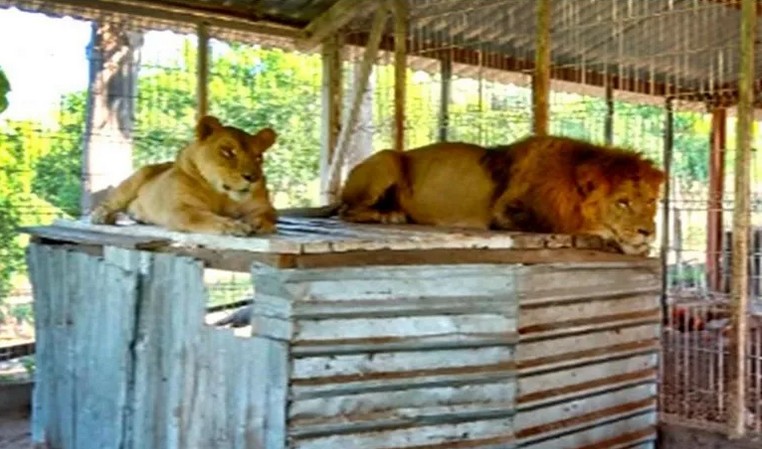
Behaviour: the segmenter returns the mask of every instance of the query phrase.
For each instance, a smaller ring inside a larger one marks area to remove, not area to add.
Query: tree
[[[4,112],[8,106],[8,102],[7,95],[11,90],[9,81],[1,67],[0,70],[0,113]]]
[[[126,30],[122,24],[110,21],[93,22],[91,41],[89,46],[90,74],[87,102],[87,119],[83,152],[82,177],[84,185],[82,191],[82,211],[88,211],[91,207],[91,194],[103,190],[129,176],[132,172],[132,136],[136,86],[138,73],[140,49],[143,43],[142,34]]]

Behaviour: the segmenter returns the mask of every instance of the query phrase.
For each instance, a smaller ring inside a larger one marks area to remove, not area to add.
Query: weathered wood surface
[[[236,338],[231,330],[204,327],[205,297],[201,264],[191,259],[167,255],[156,255],[107,247],[103,257],[95,257],[56,246],[32,244],[29,250],[29,262],[35,297],[37,348],[37,383],[34,394],[33,439],[63,449],[120,447],[133,449],[240,448],[282,447],[268,443],[257,416],[274,400],[285,401],[285,396],[258,395],[265,373],[263,360],[272,359],[271,351],[261,346],[261,338]],[[286,376],[268,371],[277,380]]]
[[[290,342],[289,403],[287,409],[289,447],[297,449],[438,447],[459,447],[467,441],[471,448],[514,447],[512,418],[515,413],[516,373],[514,358],[517,335],[517,302],[514,266],[484,264],[469,266],[435,266],[289,270],[274,270],[268,267],[256,267],[253,272],[257,289],[253,304],[252,324],[255,335]],[[269,413],[281,413],[276,406]]]
[[[439,228],[416,225],[364,225],[347,223],[336,219],[296,218],[282,217],[279,221],[279,230],[277,234],[268,236],[232,237],[193,233],[173,232],[154,226],[132,224],[119,226],[93,225],[86,221],[58,220],[51,226],[30,228],[25,228],[26,232],[52,239],[55,235],[62,240],[80,243],[90,243],[93,239],[75,233],[97,232],[99,237],[126,238],[134,240],[133,245],[144,244],[157,245],[161,243],[177,246],[200,247],[223,250],[237,250],[259,253],[286,254],[312,254],[343,253],[351,251],[465,249],[562,249],[607,250],[600,238],[589,236],[580,236],[471,230],[451,228]],[[120,246],[117,241],[113,241],[114,246]]]
[[[518,413],[516,419],[516,433],[521,446],[529,448],[584,447],[616,448],[623,447],[653,447],[656,436],[656,395],[660,324],[659,292],[660,284],[658,260],[636,266],[624,264],[574,264],[527,267],[518,284],[520,299],[520,341],[516,355],[519,374]]]

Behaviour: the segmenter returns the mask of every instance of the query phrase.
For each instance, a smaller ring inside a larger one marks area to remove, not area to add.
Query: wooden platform
[[[622,255],[606,247],[602,240],[596,237],[436,228],[416,225],[363,225],[347,223],[334,219],[306,219],[282,218],[279,222],[279,231],[276,235],[240,238],[205,234],[173,232],[154,226],[123,224],[114,226],[94,225],[86,221],[58,220],[51,226],[22,228],[37,241],[75,244],[96,255],[105,246],[189,255],[204,261],[208,267],[235,271],[248,272],[252,263],[256,261],[278,268],[310,268],[342,266],[435,264],[462,263],[527,263],[598,261],[634,261],[642,258]]]

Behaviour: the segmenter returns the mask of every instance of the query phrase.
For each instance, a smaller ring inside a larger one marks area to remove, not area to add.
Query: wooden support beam
[[[606,83],[605,90],[605,100],[607,109],[606,111],[604,127],[604,137],[606,145],[613,145],[614,123],[614,118],[615,110],[614,106],[613,89],[610,83]]]
[[[408,17],[409,11],[408,4],[408,0],[390,0],[390,7],[394,14],[394,41],[395,45],[394,60],[395,77],[394,114],[395,130],[394,149],[403,152],[405,145],[406,88],[407,80],[407,47]]]
[[[738,81],[739,98],[736,131],[735,179],[732,240],[731,317],[731,334],[729,340],[730,370],[729,383],[729,438],[742,438],[746,432],[747,377],[746,356],[748,333],[749,286],[748,275],[749,262],[748,257],[750,233],[750,192],[754,111],[753,107],[754,95],[753,89],[755,56],[754,45],[756,31],[757,5],[756,0],[742,0],[740,31],[740,65]]]
[[[723,234],[723,219],[722,204],[724,188],[725,155],[726,141],[726,126],[727,118],[726,109],[720,107],[712,109],[709,159],[708,163],[709,169],[709,186],[707,228],[708,232],[706,254],[706,269],[709,287],[712,291],[719,291],[721,280],[720,266]]]
[[[537,22],[536,51],[534,71],[532,81],[533,125],[533,132],[538,135],[546,135],[549,130],[549,106],[551,55],[550,31],[551,23],[551,0],[537,0],[536,5]]]
[[[336,199],[334,193],[339,190],[339,185],[328,185],[328,174],[338,140],[339,133],[341,128],[341,115],[343,96],[341,45],[341,39],[337,34],[325,40],[322,50],[322,117],[320,166],[321,180],[321,204],[332,204]]]
[[[209,37],[208,28],[205,23],[198,24],[197,33],[198,44],[197,55],[197,119],[198,119],[208,114],[208,85],[209,63]]]
[[[383,31],[389,10],[385,2],[381,2],[376,10],[371,28],[369,41],[366,47],[361,66],[354,87],[352,102],[346,119],[341,128],[336,146],[328,172],[327,185],[331,187],[340,184],[339,175],[354,127],[355,127],[363,99],[364,93],[376,59],[381,41]],[[329,195],[336,195],[339,190],[329,191]]]
[[[326,38],[335,33],[358,15],[371,11],[373,7],[380,8],[384,2],[379,0],[338,0],[329,9],[313,20],[304,28],[303,33],[304,35],[302,39],[298,39],[295,43],[299,49],[305,51],[310,50],[318,45]]]
[[[439,141],[447,141],[449,128],[449,109],[452,74],[452,61],[448,54],[441,59],[441,87],[440,96],[439,127]]]

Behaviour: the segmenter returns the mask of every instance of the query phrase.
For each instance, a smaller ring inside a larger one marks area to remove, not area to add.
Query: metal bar
[[[712,108],[709,162],[709,190],[707,227],[708,231],[706,259],[706,269],[709,287],[713,291],[718,291],[720,287],[720,261],[722,249],[723,217],[722,205],[723,197],[726,136],[726,109],[721,107]]]
[[[197,119],[198,119],[208,114],[208,85],[209,63],[209,37],[208,28],[205,23],[200,23],[197,29],[198,46],[197,55]]]
[[[341,43],[338,34],[327,39],[323,44],[322,53],[322,119],[320,164],[321,182],[321,200],[323,204],[331,204],[336,199],[335,194],[338,190],[338,185],[329,185],[328,180],[328,175],[341,127],[341,115],[343,94],[341,48]]]
[[[605,143],[608,145],[613,145],[614,119],[615,107],[614,109],[613,88],[610,82],[607,82],[605,89],[605,99],[607,108],[605,117],[604,132]]]
[[[551,5],[550,0],[538,0],[536,9],[537,19],[536,54],[535,61],[534,74],[532,80],[533,124],[535,134],[540,135],[544,135],[548,133],[549,125],[549,102],[550,80],[551,54],[550,36],[551,10]]]
[[[670,239],[670,204],[671,190],[670,186],[671,178],[671,169],[673,157],[674,143],[674,116],[673,99],[669,96],[665,102],[665,116],[663,150],[663,165],[667,180],[664,185],[664,191],[662,205],[662,224],[661,247],[660,253],[661,261],[662,289],[661,296],[662,321],[666,324],[669,319],[668,302],[668,262]]]
[[[398,151],[404,150],[404,145],[406,102],[407,62],[407,53],[408,9],[408,0],[392,0],[391,4],[394,12],[394,40],[395,44],[394,59],[395,76],[394,93],[394,114],[395,130],[394,149]]]
[[[452,74],[452,61],[449,56],[445,56],[440,60],[441,64],[441,87],[440,96],[439,127],[439,141],[447,141],[449,128],[449,109]]]
[[[736,134],[735,187],[733,218],[731,300],[732,312],[729,345],[731,375],[729,379],[729,423],[728,433],[731,438],[740,438],[746,434],[746,354],[748,331],[748,305],[749,299],[748,262],[750,218],[750,174],[754,112],[753,108],[754,58],[754,44],[757,13],[755,0],[742,0],[740,43],[741,52],[738,83],[739,97]]]

